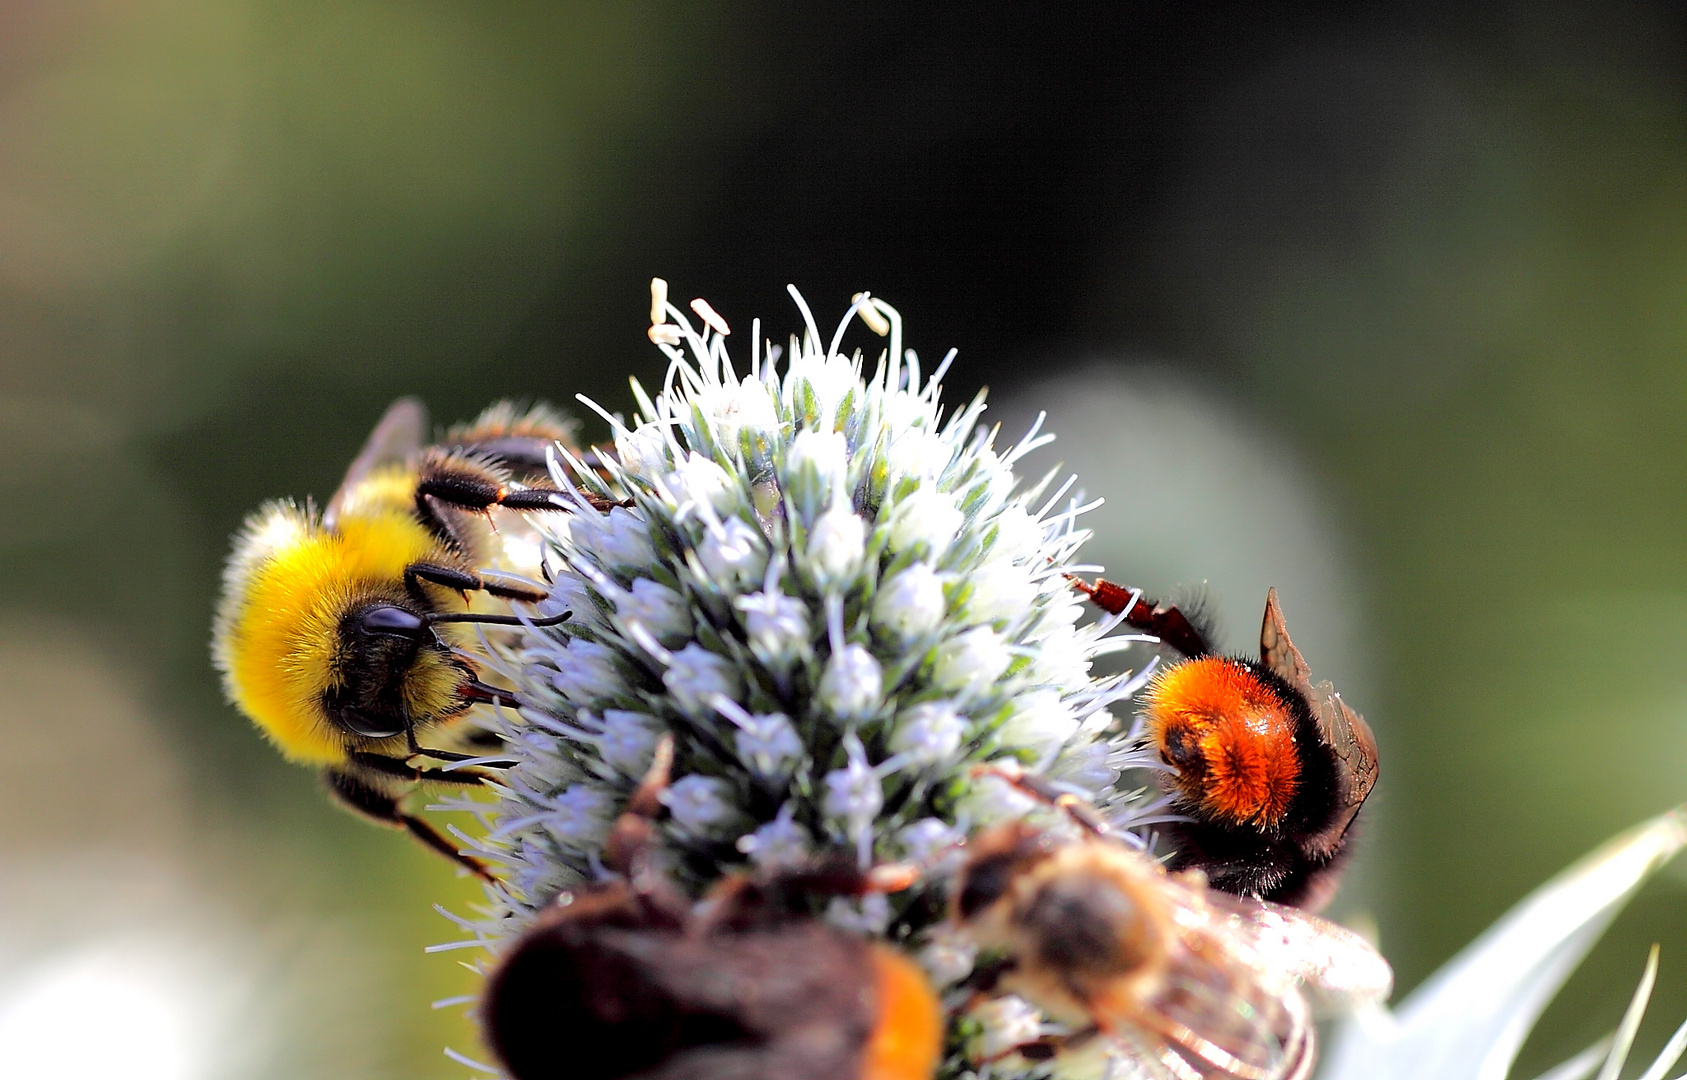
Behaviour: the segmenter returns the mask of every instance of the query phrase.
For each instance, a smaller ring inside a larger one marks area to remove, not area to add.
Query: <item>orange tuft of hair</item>
[[[875,990],[877,1021],[863,1053],[861,1080],[929,1080],[937,1066],[943,1043],[943,1017],[941,1003],[923,971],[905,956],[888,946],[874,945],[872,955],[876,981]]]
[[[1177,771],[1177,787],[1195,806],[1216,820],[1272,828],[1281,823],[1297,792],[1302,765],[1296,741],[1295,715],[1278,690],[1242,661],[1207,655],[1178,664],[1163,672],[1148,689],[1145,712],[1149,739],[1164,761]]]

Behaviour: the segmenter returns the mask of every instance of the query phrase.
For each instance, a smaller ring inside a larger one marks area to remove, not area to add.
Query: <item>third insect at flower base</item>
[[[1384,1000],[1393,984],[1389,967],[1368,942],[1343,928],[1296,909],[1212,891],[1198,870],[1169,874],[1145,853],[1107,835],[1086,807],[1067,801],[1078,835],[1065,836],[1023,823],[997,825],[975,838],[951,892],[951,920],[979,945],[1004,957],[991,986],[1021,995],[1069,1030],[1065,1035],[1007,1049],[1024,1057],[1057,1058],[1075,1044],[1098,1038],[1114,1043],[1151,1076],[1221,1080],[1287,1080],[1308,1076],[1316,1056],[1310,1002],[1346,1009]]]

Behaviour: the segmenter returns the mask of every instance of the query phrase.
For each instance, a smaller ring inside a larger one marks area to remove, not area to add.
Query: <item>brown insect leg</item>
[[[420,841],[487,882],[496,884],[497,880],[488,867],[479,860],[458,851],[456,845],[426,822],[404,811],[396,799],[363,783],[353,776],[332,768],[324,770],[323,775],[331,794],[345,806],[378,823],[404,828]]]

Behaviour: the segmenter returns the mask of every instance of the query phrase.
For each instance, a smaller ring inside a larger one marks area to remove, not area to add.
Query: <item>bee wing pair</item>
[[[525,411],[501,402],[473,425],[454,427],[437,449],[451,456],[463,452],[526,472],[543,472],[547,451],[560,437],[571,433],[575,423],[541,406]],[[333,530],[348,493],[378,468],[412,462],[428,448],[428,413],[425,405],[414,396],[394,400],[368,437],[323,513],[324,527]]]
[[[1291,684],[1312,706],[1322,742],[1331,750],[1337,762],[1332,814],[1326,826],[1303,842],[1309,853],[1331,858],[1338,852],[1351,825],[1378,778],[1378,752],[1374,734],[1361,716],[1346,705],[1329,680],[1312,685],[1309,666],[1290,640],[1275,589],[1269,591],[1261,632],[1261,662]]]

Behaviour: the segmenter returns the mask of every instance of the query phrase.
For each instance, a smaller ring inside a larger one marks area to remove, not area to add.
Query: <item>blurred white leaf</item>
[[[1393,1013],[1381,1006],[1356,1016],[1341,1030],[1321,1076],[1326,1080],[1503,1080],[1526,1036],[1548,1002],[1641,883],[1687,844],[1687,811],[1679,807],[1616,838],[1538,889],[1417,989]]]
[[[1588,1080],[1607,1057],[1612,1044],[1612,1037],[1608,1035],[1568,1060],[1539,1076],[1536,1080]]]

